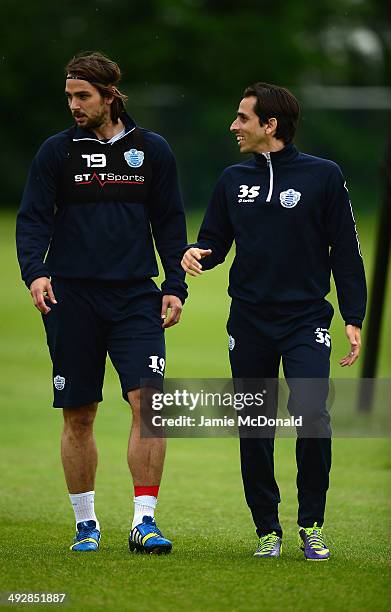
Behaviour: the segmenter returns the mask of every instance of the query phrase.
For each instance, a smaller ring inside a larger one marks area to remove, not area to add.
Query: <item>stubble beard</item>
[[[85,117],[85,121],[83,126],[82,127],[89,130],[98,129],[100,128],[107,123],[109,118],[104,110],[101,110],[103,111],[99,112],[92,117]]]
[[[105,124],[108,122],[108,118],[104,112],[102,112],[94,117],[87,119],[86,126],[89,129],[96,129],[100,128]]]

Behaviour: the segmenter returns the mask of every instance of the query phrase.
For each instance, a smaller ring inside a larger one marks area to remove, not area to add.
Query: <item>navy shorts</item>
[[[58,304],[51,304],[51,312],[43,316],[48,345],[53,364],[54,407],[76,407],[102,401],[102,392],[107,352],[119,376],[123,397],[127,401],[127,392],[147,385],[162,390],[165,365],[165,342],[161,316],[162,294],[151,279],[135,283],[76,280],[56,277],[51,281]]]

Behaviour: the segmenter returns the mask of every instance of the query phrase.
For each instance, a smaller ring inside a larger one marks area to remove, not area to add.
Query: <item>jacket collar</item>
[[[286,163],[290,162],[296,158],[299,153],[296,147],[295,147],[292,142],[279,151],[270,153],[270,158],[272,165],[277,165]],[[254,153],[254,156],[256,164],[262,166],[267,164],[267,159],[263,153]]]
[[[84,129],[76,125],[73,137],[73,140],[79,140],[86,139],[99,141],[95,133],[91,130]],[[125,129],[125,136],[136,127],[135,121],[125,112],[124,112],[119,116],[124,125]]]

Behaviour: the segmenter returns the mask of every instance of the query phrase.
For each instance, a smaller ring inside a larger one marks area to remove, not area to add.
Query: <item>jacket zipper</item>
[[[271,157],[269,152],[265,153],[262,153],[266,159],[269,170],[269,191],[266,200],[266,202],[270,202],[272,197],[273,191],[273,169],[271,161]]]

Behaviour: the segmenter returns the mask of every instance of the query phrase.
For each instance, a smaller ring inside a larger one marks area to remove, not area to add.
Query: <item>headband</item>
[[[87,78],[83,76],[79,76],[74,74],[67,74],[66,77],[66,79],[82,80],[86,80],[87,82],[91,82],[90,79]]]
[[[70,73],[66,75],[66,80],[70,79],[75,80],[84,80],[94,85],[96,84],[96,80],[93,80],[88,78],[84,76],[80,76],[75,74]],[[111,84],[113,88],[113,93],[117,93],[118,91],[115,85],[113,85],[110,83],[106,84],[102,84],[106,87],[110,87]]]

